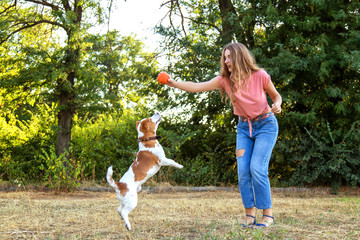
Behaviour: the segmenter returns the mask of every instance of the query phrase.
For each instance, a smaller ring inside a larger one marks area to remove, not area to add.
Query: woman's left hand
[[[271,111],[275,113],[276,114],[277,114],[281,113],[282,109],[281,108],[281,104],[277,103],[273,103],[271,109]]]

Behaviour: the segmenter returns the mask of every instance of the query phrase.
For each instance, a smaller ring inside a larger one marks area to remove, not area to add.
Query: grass
[[[270,228],[262,229],[247,229],[240,226],[243,221],[244,212],[240,196],[237,191],[183,192],[140,193],[138,207],[129,215],[133,230],[128,232],[116,211],[118,204],[115,193],[103,192],[99,193],[82,191],[56,195],[51,192],[28,191],[14,192],[0,192],[0,239],[169,239],[360,239],[360,189],[344,189],[337,196],[331,195],[320,189],[311,191],[273,191],[273,205],[276,224]],[[261,212],[257,211],[257,218],[261,219]]]

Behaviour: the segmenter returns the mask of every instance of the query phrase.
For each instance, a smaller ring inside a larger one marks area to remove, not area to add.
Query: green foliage
[[[116,31],[111,31],[105,34],[89,35],[84,40],[88,44],[84,56],[84,60],[79,72],[79,79],[82,81],[76,85],[78,96],[78,104],[82,106],[78,111],[80,117],[95,117],[99,114],[113,112],[120,115],[123,107],[129,104],[134,106],[141,102],[148,101],[154,101],[154,97],[151,91],[154,87],[157,70],[157,63],[153,53],[148,53],[143,50],[144,44],[132,36],[122,36]]]
[[[201,186],[208,185],[212,185],[216,186],[231,183],[237,183],[237,175],[235,155],[235,134],[234,129],[230,129],[232,134],[228,133],[226,128],[210,130],[200,124],[195,126],[187,123],[178,123],[174,125],[173,123],[176,122],[176,118],[167,118],[162,122],[159,131],[160,135],[164,136],[160,141],[165,151],[167,157],[175,160],[185,167],[181,170],[170,168],[163,168],[159,177],[159,181],[165,181],[174,182],[178,184],[193,185]],[[226,121],[222,115],[217,121]]]
[[[186,93],[156,83],[157,67],[156,54],[143,52],[143,44],[131,36],[125,37],[114,31],[101,35],[88,33],[94,19],[101,24],[105,20],[104,9],[98,0],[85,1],[67,10],[55,7],[60,1],[52,1],[53,7],[37,8],[35,3],[29,4],[19,1],[16,7],[9,7],[14,1],[7,0],[0,2],[0,179],[25,182],[46,180],[55,189],[72,189],[81,180],[103,180],[108,166],[113,165],[117,174],[123,174],[129,167],[137,150],[135,122],[157,111],[167,114],[158,131],[167,156],[184,165],[184,169],[163,168],[157,180],[193,185],[218,185],[237,182],[235,151],[236,119],[230,106],[225,105],[217,91],[202,93]],[[161,24],[156,30],[164,37],[163,45],[169,64],[165,69],[176,79],[198,82],[210,80],[218,74],[222,46],[232,40],[245,43],[253,52],[260,66],[266,68],[283,99],[283,113],[278,116],[280,131],[270,164],[270,175],[273,183],[283,186],[294,185],[331,185],[335,190],[341,185],[360,186],[359,179],[360,63],[359,1],[307,1],[303,0],[277,1],[184,0],[170,7],[170,25]],[[70,155],[54,155],[55,139],[63,129],[56,119],[60,113],[68,113],[74,129],[66,129],[72,134]],[[173,19],[181,14],[186,9],[186,19]],[[59,37],[58,32],[66,35],[66,39]],[[64,171],[70,173],[64,181]],[[29,22],[37,23],[30,28]]]
[[[114,110],[122,106],[121,101],[128,103],[137,102],[146,97],[139,97],[140,92],[144,93],[144,88],[135,89],[136,83],[147,83],[155,77],[156,62],[154,55],[143,51],[143,44],[132,37],[120,37],[118,32],[109,32],[103,35],[91,35],[88,30],[94,25],[103,23],[105,15],[105,8],[101,6],[107,2],[95,0],[87,1],[71,1],[67,0],[47,2],[22,0],[24,1],[6,1],[0,5],[0,33],[0,88],[6,90],[5,94],[12,94],[17,95],[19,101],[23,101],[27,98],[37,98],[49,104],[57,103],[57,115],[58,121],[56,150],[58,155],[69,148],[71,139],[71,123],[75,114],[92,117],[88,112],[93,112],[94,116],[105,111]]]
[[[278,143],[275,147],[270,167],[270,173],[273,181],[282,185],[297,184],[326,184],[335,186],[341,184],[359,184],[354,178],[354,170],[358,166],[354,160],[359,147],[357,143],[339,144],[344,139],[350,139],[355,132],[352,127],[354,123],[360,120],[359,104],[360,100],[360,62],[358,49],[360,49],[359,14],[360,3],[356,1],[345,2],[341,1],[262,1],[236,1],[220,0],[218,5],[211,0],[205,1],[183,1],[181,5],[171,8],[172,13],[171,17],[181,16],[181,9],[188,9],[188,28],[184,29],[181,25],[160,25],[157,31],[165,37],[164,45],[167,49],[171,63],[169,70],[179,79],[199,82],[209,80],[218,73],[221,48],[227,39],[241,42],[248,46],[255,56],[260,66],[265,68],[270,74],[275,85],[283,98],[283,113],[278,116],[280,128]],[[229,113],[229,109],[213,93],[199,94],[175,92],[175,102],[191,110],[185,113],[193,115],[187,123],[194,125],[194,129],[206,128],[220,130],[219,122],[211,121],[218,115]],[[311,163],[317,157],[322,159],[320,163],[335,162],[320,169],[313,165],[301,168],[302,159],[306,155]],[[336,136],[337,141],[327,143],[321,136]],[[325,150],[318,151],[319,144],[314,144],[314,139],[329,147]],[[231,131],[225,129],[223,139],[230,138]],[[325,121],[333,130],[327,130],[323,125]],[[227,129],[231,128],[231,122],[225,122]],[[333,153],[340,158],[339,162],[335,161]],[[310,137],[307,129],[314,129]],[[169,105],[177,105],[170,101]],[[310,152],[317,156],[309,156]],[[319,182],[320,178],[327,179]],[[342,151],[340,155],[336,151]]]
[[[131,111],[125,110],[122,115],[118,114],[103,114],[98,116],[98,118],[88,121],[83,121],[79,120],[77,125],[74,128],[72,143],[73,156],[84,168],[82,175],[82,179],[97,180],[104,180],[107,168],[112,165],[114,169],[115,174],[121,174],[125,173],[133,161],[138,148],[137,143],[137,139],[136,122],[140,116],[136,115]]]
[[[5,111],[0,114],[0,176],[6,180],[17,180],[25,182],[42,180],[42,174],[40,174],[38,169],[42,162],[36,157],[42,153],[42,149],[48,149],[54,141],[54,131],[55,117],[52,113],[56,107],[54,104],[51,108],[45,104],[39,105],[36,106],[33,112],[27,111],[30,120],[19,120],[15,114],[11,112]]]
[[[83,170],[81,164],[73,158],[68,158],[66,155],[70,153],[66,152],[57,157],[55,149],[53,146],[48,154],[45,150],[42,150],[43,154],[39,156],[40,161],[43,162],[38,169],[44,171],[44,176],[42,180],[46,182],[48,187],[58,192],[69,192],[75,189],[80,186],[80,174]]]
[[[124,106],[138,107],[140,112],[146,108],[145,102],[153,100],[153,96],[148,94],[150,90],[146,86],[154,84],[157,63],[154,54],[143,52],[143,43],[130,36],[122,37],[116,31],[101,35],[93,35],[88,32],[91,26],[104,21],[104,12],[100,1],[95,0],[75,2],[71,1],[34,2],[30,3],[26,1],[5,1],[0,4],[0,90],[1,107],[6,111],[7,125],[3,133],[12,128],[13,134],[13,149],[8,145],[4,146],[5,151],[2,155],[6,172],[0,175],[6,179],[18,177],[37,180],[42,179],[42,175],[37,173],[42,160],[37,157],[43,149],[48,152],[54,144],[56,137],[56,151],[58,158],[63,160],[64,153],[69,151],[74,115],[85,121],[96,118],[102,113],[114,112],[120,116]],[[47,133],[50,138],[35,137],[31,139],[22,139],[22,135],[16,135],[15,130],[23,134],[27,126],[22,124],[32,123],[33,119],[31,114],[37,112],[36,106],[40,103],[46,103],[57,107],[48,112],[49,115],[56,116],[57,120],[44,116],[43,120],[52,125],[46,131],[36,124],[35,132],[40,135]],[[5,134],[0,137],[8,138]]]
[[[295,170],[291,178],[291,182],[296,185],[305,183],[315,185],[331,185],[336,193],[341,185],[356,186],[360,185],[360,160],[360,122],[355,122],[349,131],[342,133],[340,129],[332,130],[329,123],[323,124],[313,131],[306,129],[307,136],[303,136],[300,140],[300,149],[301,157],[297,157],[297,162]]]
[[[360,46],[358,40],[360,36],[359,27],[359,2],[324,1],[320,2],[295,1],[293,9],[286,6],[276,6],[277,11],[281,13],[277,19],[280,24],[276,27],[265,27],[264,37],[255,48],[257,58],[263,66],[267,68],[283,98],[284,104],[284,113],[279,120],[280,130],[279,141],[275,149],[272,166],[272,174],[282,182],[287,184],[320,185],[331,185],[335,190],[340,185],[359,185],[356,175],[359,144],[356,136],[360,114],[358,105],[360,98],[360,91],[359,72],[360,62],[357,56],[357,50]]]

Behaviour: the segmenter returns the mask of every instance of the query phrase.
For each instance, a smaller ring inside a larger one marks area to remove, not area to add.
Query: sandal
[[[268,220],[264,220],[263,222],[265,223],[258,223],[254,226],[259,227],[269,227],[274,224],[275,224],[274,217],[272,216],[267,215],[263,215],[263,216],[273,219],[273,221],[271,222]]]
[[[241,226],[246,227],[253,227],[251,226],[256,225],[256,217],[251,215],[246,215],[246,217],[249,217],[254,218],[254,222],[253,222],[249,224],[247,224],[241,223]]]

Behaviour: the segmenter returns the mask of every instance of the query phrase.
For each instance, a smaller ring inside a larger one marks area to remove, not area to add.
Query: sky
[[[145,45],[145,49],[151,51],[155,51],[158,46],[158,41],[160,41],[160,36],[154,33],[154,27],[160,22],[162,18],[166,15],[167,9],[164,7],[160,9],[160,7],[164,0],[116,0],[113,2],[116,2],[110,17],[110,30],[117,29],[121,35],[128,35],[132,34],[136,36],[136,38],[142,41]]]

